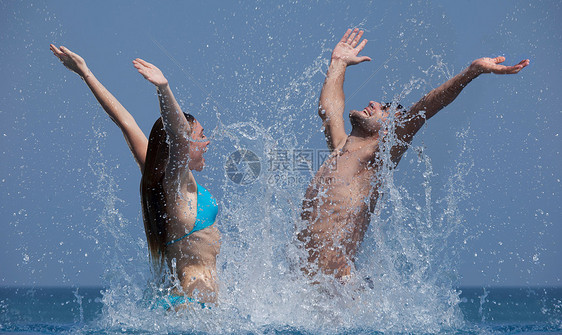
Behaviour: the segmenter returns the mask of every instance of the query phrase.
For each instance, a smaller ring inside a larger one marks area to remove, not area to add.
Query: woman
[[[95,77],[88,68],[83,58],[62,46],[58,48],[51,44],[50,48],[66,67],[80,76],[86,83],[98,101],[112,120],[119,126],[142,173],[141,186],[141,201],[146,234],[153,267],[157,275],[162,276],[166,268],[178,278],[180,284],[170,290],[171,294],[158,301],[157,305],[168,308],[196,302],[204,308],[206,303],[216,303],[218,290],[216,272],[216,258],[220,250],[220,233],[214,224],[218,209],[216,203],[208,191],[196,183],[191,170],[202,171],[205,161],[203,157],[209,143],[204,134],[201,124],[191,115],[183,113],[173,95],[165,77],[157,67],[141,59],[134,59],[133,65],[143,77],[156,86],[161,110],[161,117],[155,122],[148,140],[137,124],[133,117]]]

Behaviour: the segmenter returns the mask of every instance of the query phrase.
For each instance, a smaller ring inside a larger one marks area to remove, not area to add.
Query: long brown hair
[[[150,134],[143,174],[142,175],[140,189],[143,218],[152,267],[157,272],[161,271],[164,260],[166,245],[166,199],[163,186],[163,179],[169,157],[169,148],[162,118],[159,118],[153,126]],[[192,129],[195,125],[196,119],[190,114],[184,113],[184,114]]]

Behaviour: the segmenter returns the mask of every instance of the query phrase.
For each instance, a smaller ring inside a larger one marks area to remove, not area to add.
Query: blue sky
[[[331,49],[348,27],[362,27],[369,42],[363,52],[374,61],[348,69],[345,91],[350,98],[346,108],[362,108],[369,100],[388,101],[402,93],[409,82],[419,83],[401,103],[408,106],[478,57],[504,55],[510,65],[528,57],[532,64],[517,76],[484,76],[473,81],[453,104],[433,118],[413,142],[431,159],[434,175],[431,181],[437,200],[460,162],[471,166],[462,185],[467,194],[459,205],[464,224],[454,248],[457,259],[455,266],[459,285],[560,285],[562,267],[559,240],[561,235],[560,130],[562,123],[560,104],[561,52],[560,3],[555,1],[467,2],[431,1],[409,2],[279,2],[206,2],[198,4],[142,2],[28,3],[1,1],[0,69],[5,78],[0,84],[0,149],[0,214],[2,218],[0,285],[104,285],[103,275],[113,257],[140,257],[125,245],[116,248],[106,244],[108,236],[124,236],[135,245],[144,241],[138,194],[139,172],[118,129],[109,120],[80,79],[62,67],[49,50],[49,43],[64,45],[83,56],[97,78],[128,108],[147,135],[159,111],[153,88],[134,71],[130,61],[139,56],[159,66],[167,76],[183,108],[192,112],[210,132],[216,129],[217,148],[207,159],[210,168],[197,176],[221,199],[227,182],[223,167],[226,156],[238,146],[225,140],[223,127],[245,121],[266,129],[281,143],[300,148],[321,149],[325,143],[314,111]],[[410,152],[397,171],[398,182],[415,193],[419,186],[409,181],[414,154]],[[239,189],[254,196],[261,196],[253,189]],[[239,138],[238,145],[257,145]],[[305,184],[292,190],[303,193]]]

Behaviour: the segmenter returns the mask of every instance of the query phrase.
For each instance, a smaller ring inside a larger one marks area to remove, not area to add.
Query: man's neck
[[[348,136],[346,141],[344,145],[341,149],[342,153],[351,153],[363,151],[367,153],[373,153],[379,141],[379,136],[365,136],[364,134],[352,131],[350,135]]]

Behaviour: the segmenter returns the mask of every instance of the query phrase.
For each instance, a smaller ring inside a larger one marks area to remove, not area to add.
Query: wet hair
[[[167,138],[162,119],[160,117],[153,126],[150,134],[143,174],[142,175],[140,189],[143,218],[152,267],[158,273],[161,271],[164,260],[166,245],[167,226],[166,209],[166,199],[163,186],[163,180],[169,156],[169,146],[167,142]],[[196,120],[191,114],[184,113],[185,117],[193,130]]]
[[[396,111],[401,112],[401,113],[405,111],[405,108],[400,104],[395,104]],[[383,106],[381,107],[386,108],[391,108],[393,105],[393,103],[385,103],[381,105]]]

